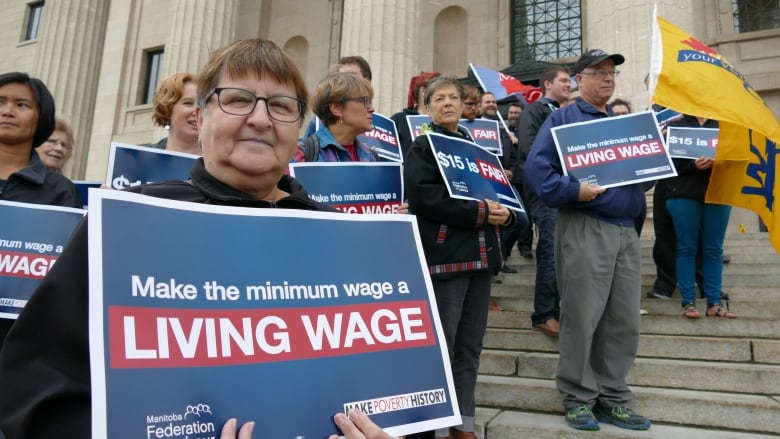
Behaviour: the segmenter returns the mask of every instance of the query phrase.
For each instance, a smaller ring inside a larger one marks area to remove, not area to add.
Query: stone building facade
[[[55,0],[2,0],[4,14],[0,18],[0,71],[25,71],[44,80],[56,98],[58,114],[72,122],[78,143],[65,174],[74,179],[103,180],[111,141],[139,144],[154,142],[165,135],[163,129],[153,126],[148,98],[148,71],[158,69],[160,77],[180,71],[197,72],[213,50],[236,39],[260,36],[275,41],[291,55],[311,87],[344,55],[361,55],[369,61],[373,69],[377,111],[389,115],[405,106],[409,78],[423,70],[434,70],[460,77],[466,76],[468,63],[501,70],[512,64],[513,11],[532,0]],[[658,14],[710,45],[733,63],[776,113],[780,115],[780,27],[746,33],[735,30],[733,6],[737,0],[571,1],[581,13],[581,49],[601,48],[627,56],[615,95],[631,100],[637,110],[647,107],[648,97],[642,81],[649,67],[652,4],[658,3]],[[35,36],[29,39],[30,23],[39,13]],[[552,61],[572,62],[576,56]]]

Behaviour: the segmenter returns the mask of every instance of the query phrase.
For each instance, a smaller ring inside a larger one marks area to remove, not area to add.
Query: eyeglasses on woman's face
[[[218,106],[225,113],[238,116],[245,116],[251,114],[255,109],[258,101],[263,101],[266,107],[267,113],[271,119],[281,122],[296,122],[302,117],[304,105],[303,101],[297,98],[289,96],[276,96],[264,97],[256,96],[251,92],[247,90],[239,88],[226,87],[224,88],[215,88],[212,94],[217,96]]]
[[[356,101],[361,102],[366,109],[369,109],[373,107],[372,100],[373,99],[367,96],[360,96],[358,97],[349,97],[344,99],[345,102],[350,101]]]

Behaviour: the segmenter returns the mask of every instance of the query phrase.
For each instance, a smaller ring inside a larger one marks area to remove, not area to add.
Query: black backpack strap
[[[303,143],[304,151],[304,158],[306,162],[317,162],[319,157],[320,148],[319,145],[319,141],[315,133],[306,138]]]

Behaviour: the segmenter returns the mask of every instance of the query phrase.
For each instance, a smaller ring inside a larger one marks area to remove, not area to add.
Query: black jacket
[[[558,103],[551,99],[543,98],[539,98],[522,111],[518,120],[516,135],[518,139],[518,156],[517,165],[513,170],[513,182],[515,182],[516,186],[524,188],[523,198],[528,203],[537,198],[533,192],[527,189],[529,185],[525,183],[525,176],[524,167],[532,145],[543,123],[552,112],[559,107]]]
[[[407,155],[410,147],[414,139],[411,137],[410,128],[406,116],[420,115],[415,109],[404,108],[403,110],[394,114],[390,117],[395,123],[400,145],[404,160],[405,161]]]
[[[486,202],[451,198],[440,172],[427,137],[421,135],[415,139],[405,160],[404,171],[404,186],[407,190],[410,212],[416,215],[423,249],[431,275],[435,278],[443,278],[467,271],[493,270],[500,267],[502,260],[499,235],[499,227],[488,224],[489,211]],[[434,132],[455,137],[456,135],[437,125],[431,123],[431,127]],[[471,140],[466,132],[459,131],[461,137]]]
[[[75,231],[64,251],[25,307],[8,335],[0,357],[0,426],[8,439],[30,439],[63,437],[88,439],[91,435],[91,407],[88,314],[88,285],[87,226],[84,220]],[[275,207],[293,209],[334,211],[334,209],[311,200],[298,182],[291,177],[285,175],[277,186],[291,195],[274,203],[254,200],[215,179],[204,169],[202,157],[194,165],[188,182],[166,182],[134,187],[131,191],[156,197],[200,203],[263,208]]]
[[[40,159],[37,151],[33,148],[28,166],[9,176],[5,183],[0,183],[0,200],[80,208],[82,207],[79,196],[74,184],[66,177],[47,168]]]
[[[666,198],[686,198],[698,200],[703,202],[704,200],[711,174],[712,169],[702,170],[697,169],[695,165],[695,160],[682,158],[673,158],[673,162],[679,176],[669,178],[662,180],[665,187]],[[699,128],[719,128],[718,121],[707,119],[703,125],[699,125],[698,121],[695,117],[687,115],[680,119],[672,122],[668,126]]]

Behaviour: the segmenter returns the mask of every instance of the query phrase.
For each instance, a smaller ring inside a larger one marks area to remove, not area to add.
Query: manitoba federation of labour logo
[[[206,404],[193,404],[186,407],[183,413],[167,413],[159,415],[148,415],[146,421],[147,438],[182,439],[214,439],[218,436],[216,426],[212,418],[213,415],[210,406]]]

